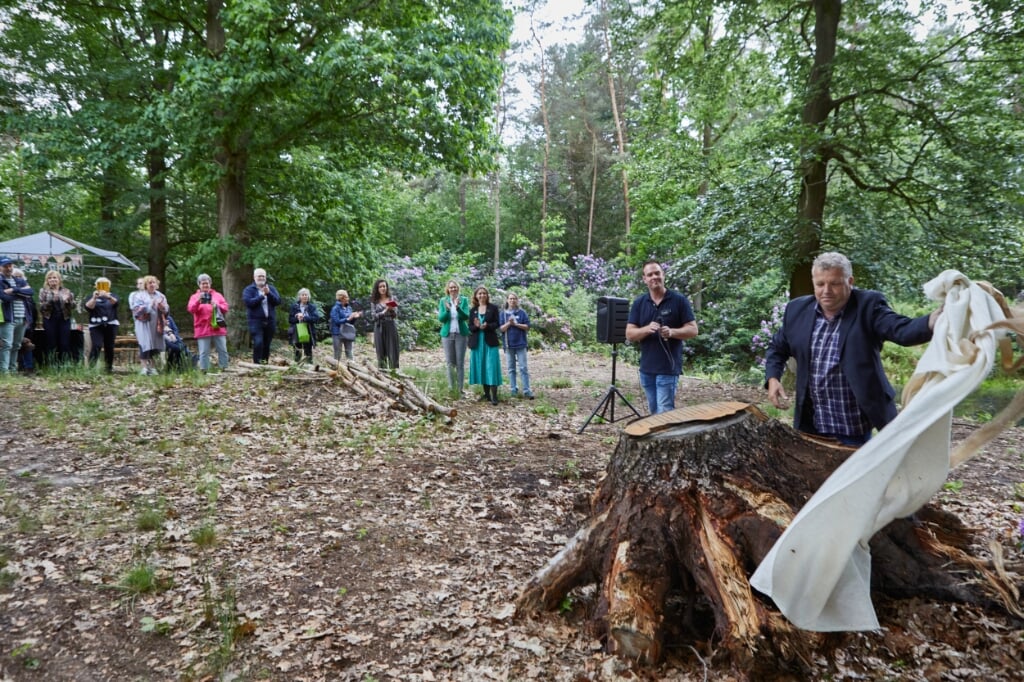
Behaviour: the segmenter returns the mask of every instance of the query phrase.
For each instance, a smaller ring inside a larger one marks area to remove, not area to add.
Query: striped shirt
[[[859,407],[851,388],[839,365],[840,359],[840,326],[842,318],[842,311],[829,321],[816,305],[816,317],[812,335],[810,373],[810,395],[813,407],[813,421],[815,430],[821,434],[857,436],[870,432],[870,423]]]

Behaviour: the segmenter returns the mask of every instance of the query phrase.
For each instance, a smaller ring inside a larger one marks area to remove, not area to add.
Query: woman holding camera
[[[115,340],[119,326],[117,306],[119,302],[118,298],[110,292],[111,281],[105,277],[100,277],[95,282],[95,292],[83,303],[89,315],[90,350],[89,355],[89,365],[93,365],[97,359],[101,348],[103,349],[105,358],[106,372],[111,374],[113,365]]]
[[[229,307],[225,298],[218,292],[212,288],[212,278],[204,273],[197,277],[198,290],[191,296],[186,309],[192,314],[194,322],[194,334],[196,338],[199,352],[199,366],[202,371],[209,371],[211,346],[216,347],[219,368],[224,371],[228,366],[229,359],[226,339],[227,331],[225,321]]]

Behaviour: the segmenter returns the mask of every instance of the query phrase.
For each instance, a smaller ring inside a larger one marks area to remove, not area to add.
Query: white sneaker
[[[158,375],[159,373],[157,369],[153,367],[151,367],[147,369],[147,374],[150,375]]]
[[[139,373],[141,375],[149,375],[149,368],[145,368],[145,367],[141,369]]]

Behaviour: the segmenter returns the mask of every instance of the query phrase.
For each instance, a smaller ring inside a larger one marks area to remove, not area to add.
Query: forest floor
[[[214,374],[204,377],[71,375],[0,380],[6,399],[0,427],[0,680],[225,680],[474,680],[734,680],[743,674],[715,661],[714,641],[673,642],[661,666],[640,671],[606,654],[586,622],[594,590],[577,590],[560,611],[520,618],[511,607],[519,590],[569,539],[588,515],[590,499],[626,422],[582,424],[605,395],[611,376],[610,355],[544,351],[529,356],[536,400],[511,399],[505,386],[499,407],[468,397],[450,404],[459,411],[452,423],[385,409],[332,383],[272,372]],[[836,650],[797,673],[780,671],[779,680],[1021,680],[1022,622],[970,606],[908,601],[878,604],[882,630],[841,635]],[[976,555],[990,557],[990,541],[1001,543],[1010,562],[1021,565],[1018,529],[1024,473],[1024,429],[1012,428],[957,471],[933,500],[977,529]],[[761,403],[761,388],[682,378],[678,405],[733,399]],[[403,370],[428,378],[439,363],[440,350],[403,354]],[[635,369],[619,363],[618,386],[642,413]],[[963,439],[976,424],[956,419],[953,440]],[[357,361],[368,361],[370,349],[359,345]]]

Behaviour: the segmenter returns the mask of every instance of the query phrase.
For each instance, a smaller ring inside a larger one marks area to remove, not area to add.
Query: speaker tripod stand
[[[618,398],[631,411],[633,416],[638,418],[642,416],[619,390],[616,385],[616,365],[618,352],[616,344],[612,344],[612,375],[611,384],[602,399],[578,431],[581,434],[598,414],[604,420],[610,423],[629,418],[629,415],[621,417],[617,420],[615,416],[615,403]]]

